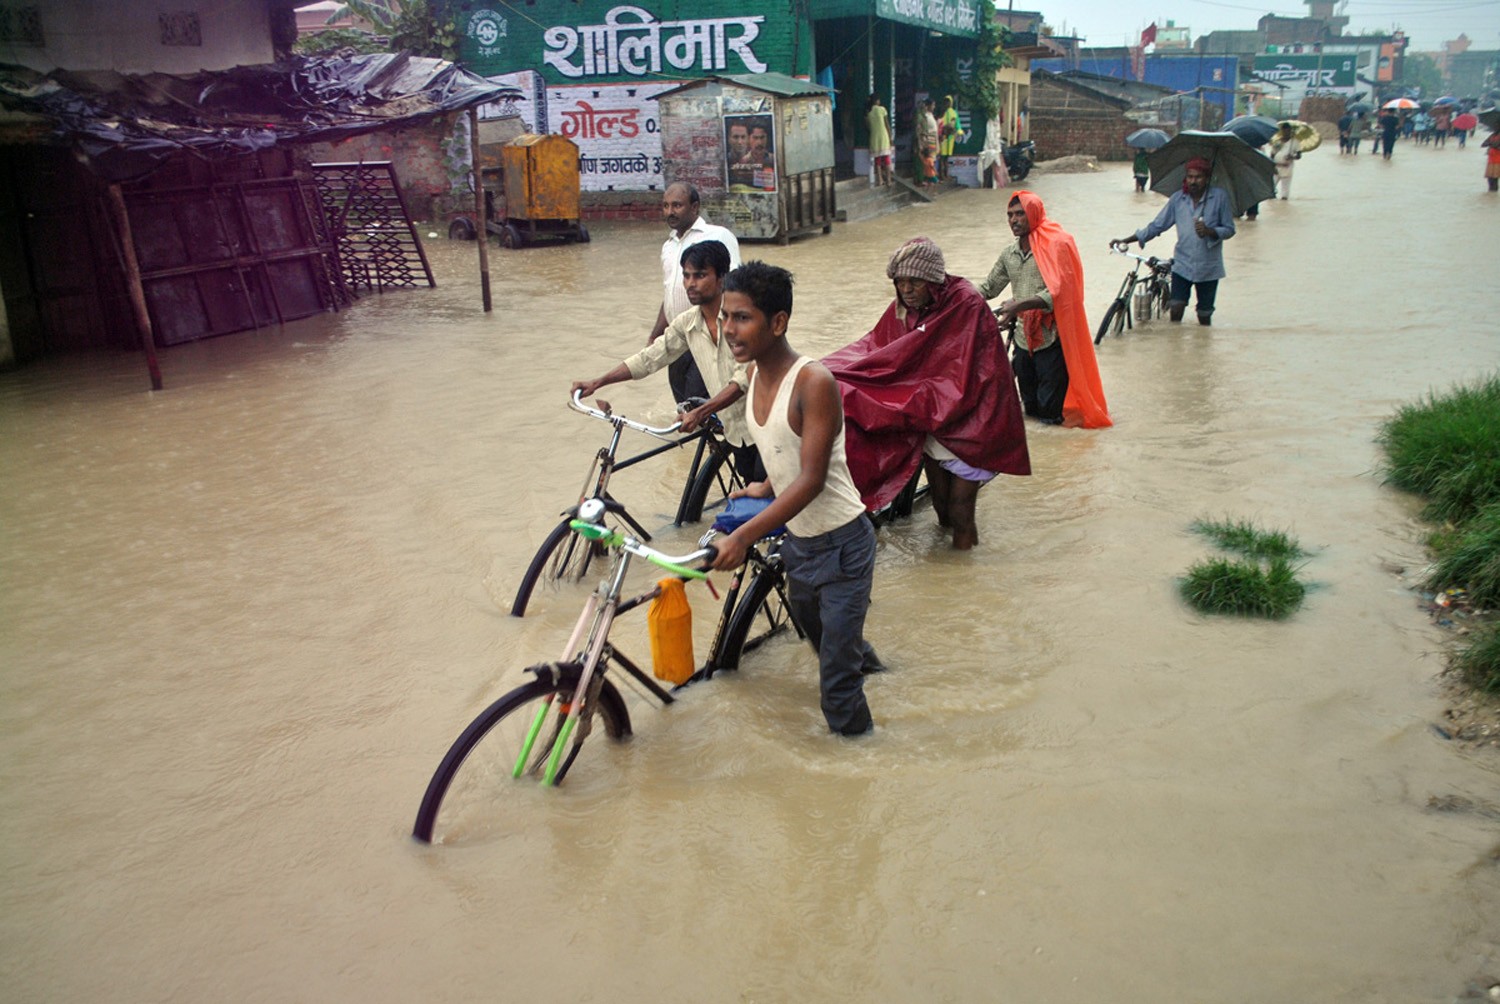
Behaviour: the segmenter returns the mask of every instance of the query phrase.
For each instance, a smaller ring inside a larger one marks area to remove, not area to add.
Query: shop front
[[[874,92],[889,112],[898,163],[908,162],[915,115],[923,97],[943,97],[943,83],[962,79],[972,71],[976,39],[988,5],[979,0],[834,0],[816,5],[813,29],[822,81],[837,89],[837,103],[834,119],[837,167],[840,178],[861,175],[868,171],[868,133],[865,117],[867,98]],[[958,107],[962,130],[969,139],[960,149],[977,151],[983,132],[983,121],[972,122],[970,109]]]
[[[832,87],[834,142],[839,175],[853,175],[856,150],[867,148],[863,108],[870,93],[877,91],[893,114],[894,133],[905,150],[918,97],[936,89],[938,81],[962,76],[972,59],[985,0],[821,0],[816,4],[747,0],[540,0],[522,7],[485,0],[443,0],[458,29],[460,64],[485,78],[520,88],[526,99],[517,103],[527,132],[560,134],[579,144],[582,191],[588,193],[660,191],[665,181],[658,96],[694,79],[773,72]]]

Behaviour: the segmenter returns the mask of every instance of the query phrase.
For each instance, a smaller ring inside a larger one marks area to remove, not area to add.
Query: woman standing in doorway
[[[948,162],[953,154],[960,133],[960,120],[954,104],[953,95],[947,95],[942,99],[938,121],[939,134],[938,157],[938,178],[947,179],[949,175]]]

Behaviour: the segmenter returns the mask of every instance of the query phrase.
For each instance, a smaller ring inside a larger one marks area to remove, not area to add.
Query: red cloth
[[[1033,193],[1021,189],[1012,195],[1012,201],[1019,201],[1026,212],[1030,228],[1030,248],[1053,301],[1052,319],[1056,327],[1068,374],[1068,387],[1063,408],[1064,425],[1099,429],[1113,425],[1108,412],[1083,302],[1084,281],[1081,260],[1073,238],[1056,223],[1046,217],[1042,199]],[[1043,311],[1027,311],[1021,316],[1029,344],[1035,344],[1035,335],[1049,318]]]
[[[845,418],[846,450],[851,474],[867,508],[873,510],[889,504],[918,470],[926,437],[930,433],[964,462],[987,471],[1017,475],[1031,474],[1021,407],[996,318],[976,288],[964,277],[949,275],[909,332],[906,318],[898,317],[899,300],[893,300],[870,333],[822,360],[839,382]]]

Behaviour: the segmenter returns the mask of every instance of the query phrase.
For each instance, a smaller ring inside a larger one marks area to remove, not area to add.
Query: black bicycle
[[[1173,259],[1161,259],[1137,255],[1111,243],[1110,251],[1135,260],[1135,265],[1126,275],[1118,292],[1099,325],[1095,339],[1096,346],[1110,333],[1119,336],[1127,326],[1132,327],[1136,321],[1144,322],[1166,314],[1171,292],[1171,273]],[[1141,275],[1142,265],[1147,267],[1146,275]]]
[[[674,438],[681,422],[665,427],[651,427],[612,412],[584,405],[581,395],[575,391],[568,405],[574,410],[612,425],[610,441],[596,453],[577,502],[561,512],[562,519],[544,540],[526,570],[513,601],[511,615],[521,618],[538,583],[577,583],[587,575],[594,558],[604,553],[601,545],[571,532],[570,525],[583,502],[596,498],[605,505],[607,522],[628,527],[639,540],[650,541],[651,535],[608,490],[612,474],[673,449],[696,443],[695,455],[684,484],[674,524],[699,522],[712,494],[718,501],[744,485],[733,465],[720,423],[713,417],[693,434]],[[622,435],[626,428],[663,440],[663,444],[622,460],[616,460]],[[690,400],[684,407],[696,406]]]
[[[617,617],[656,598],[660,586],[634,597],[621,598],[632,556],[643,558],[682,578],[703,579],[706,574],[694,566],[713,560],[712,529],[702,542],[702,550],[671,557],[605,525],[605,505],[600,499],[589,499],[569,525],[571,534],[598,544],[615,556],[612,566],[597,590],[589,596],[558,661],[526,667],[533,678],[494,701],[465,728],[443,757],[422,798],[412,833],[420,842],[431,843],[442,807],[449,806],[450,814],[489,810],[503,779],[529,779],[547,787],[561,783],[597,722],[608,737],[621,742],[633,733],[628,708],[607,672],[617,666],[640,691],[664,707],[676,698],[613,644],[609,635]],[[738,670],[741,656],[790,627],[803,637],[790,615],[779,548],[783,537],[781,530],[753,544],[726,594],[707,662],[674,691],[721,671]]]

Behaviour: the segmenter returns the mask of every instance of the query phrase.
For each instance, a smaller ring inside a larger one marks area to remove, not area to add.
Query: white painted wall
[[[273,55],[267,0],[78,0],[0,0],[10,8],[38,7],[46,46],[41,48],[0,41],[0,62],[19,64],[44,72],[56,69],[188,73],[203,69],[221,69],[236,65],[272,62]],[[163,45],[159,15],[164,11],[197,13],[201,45]]]

